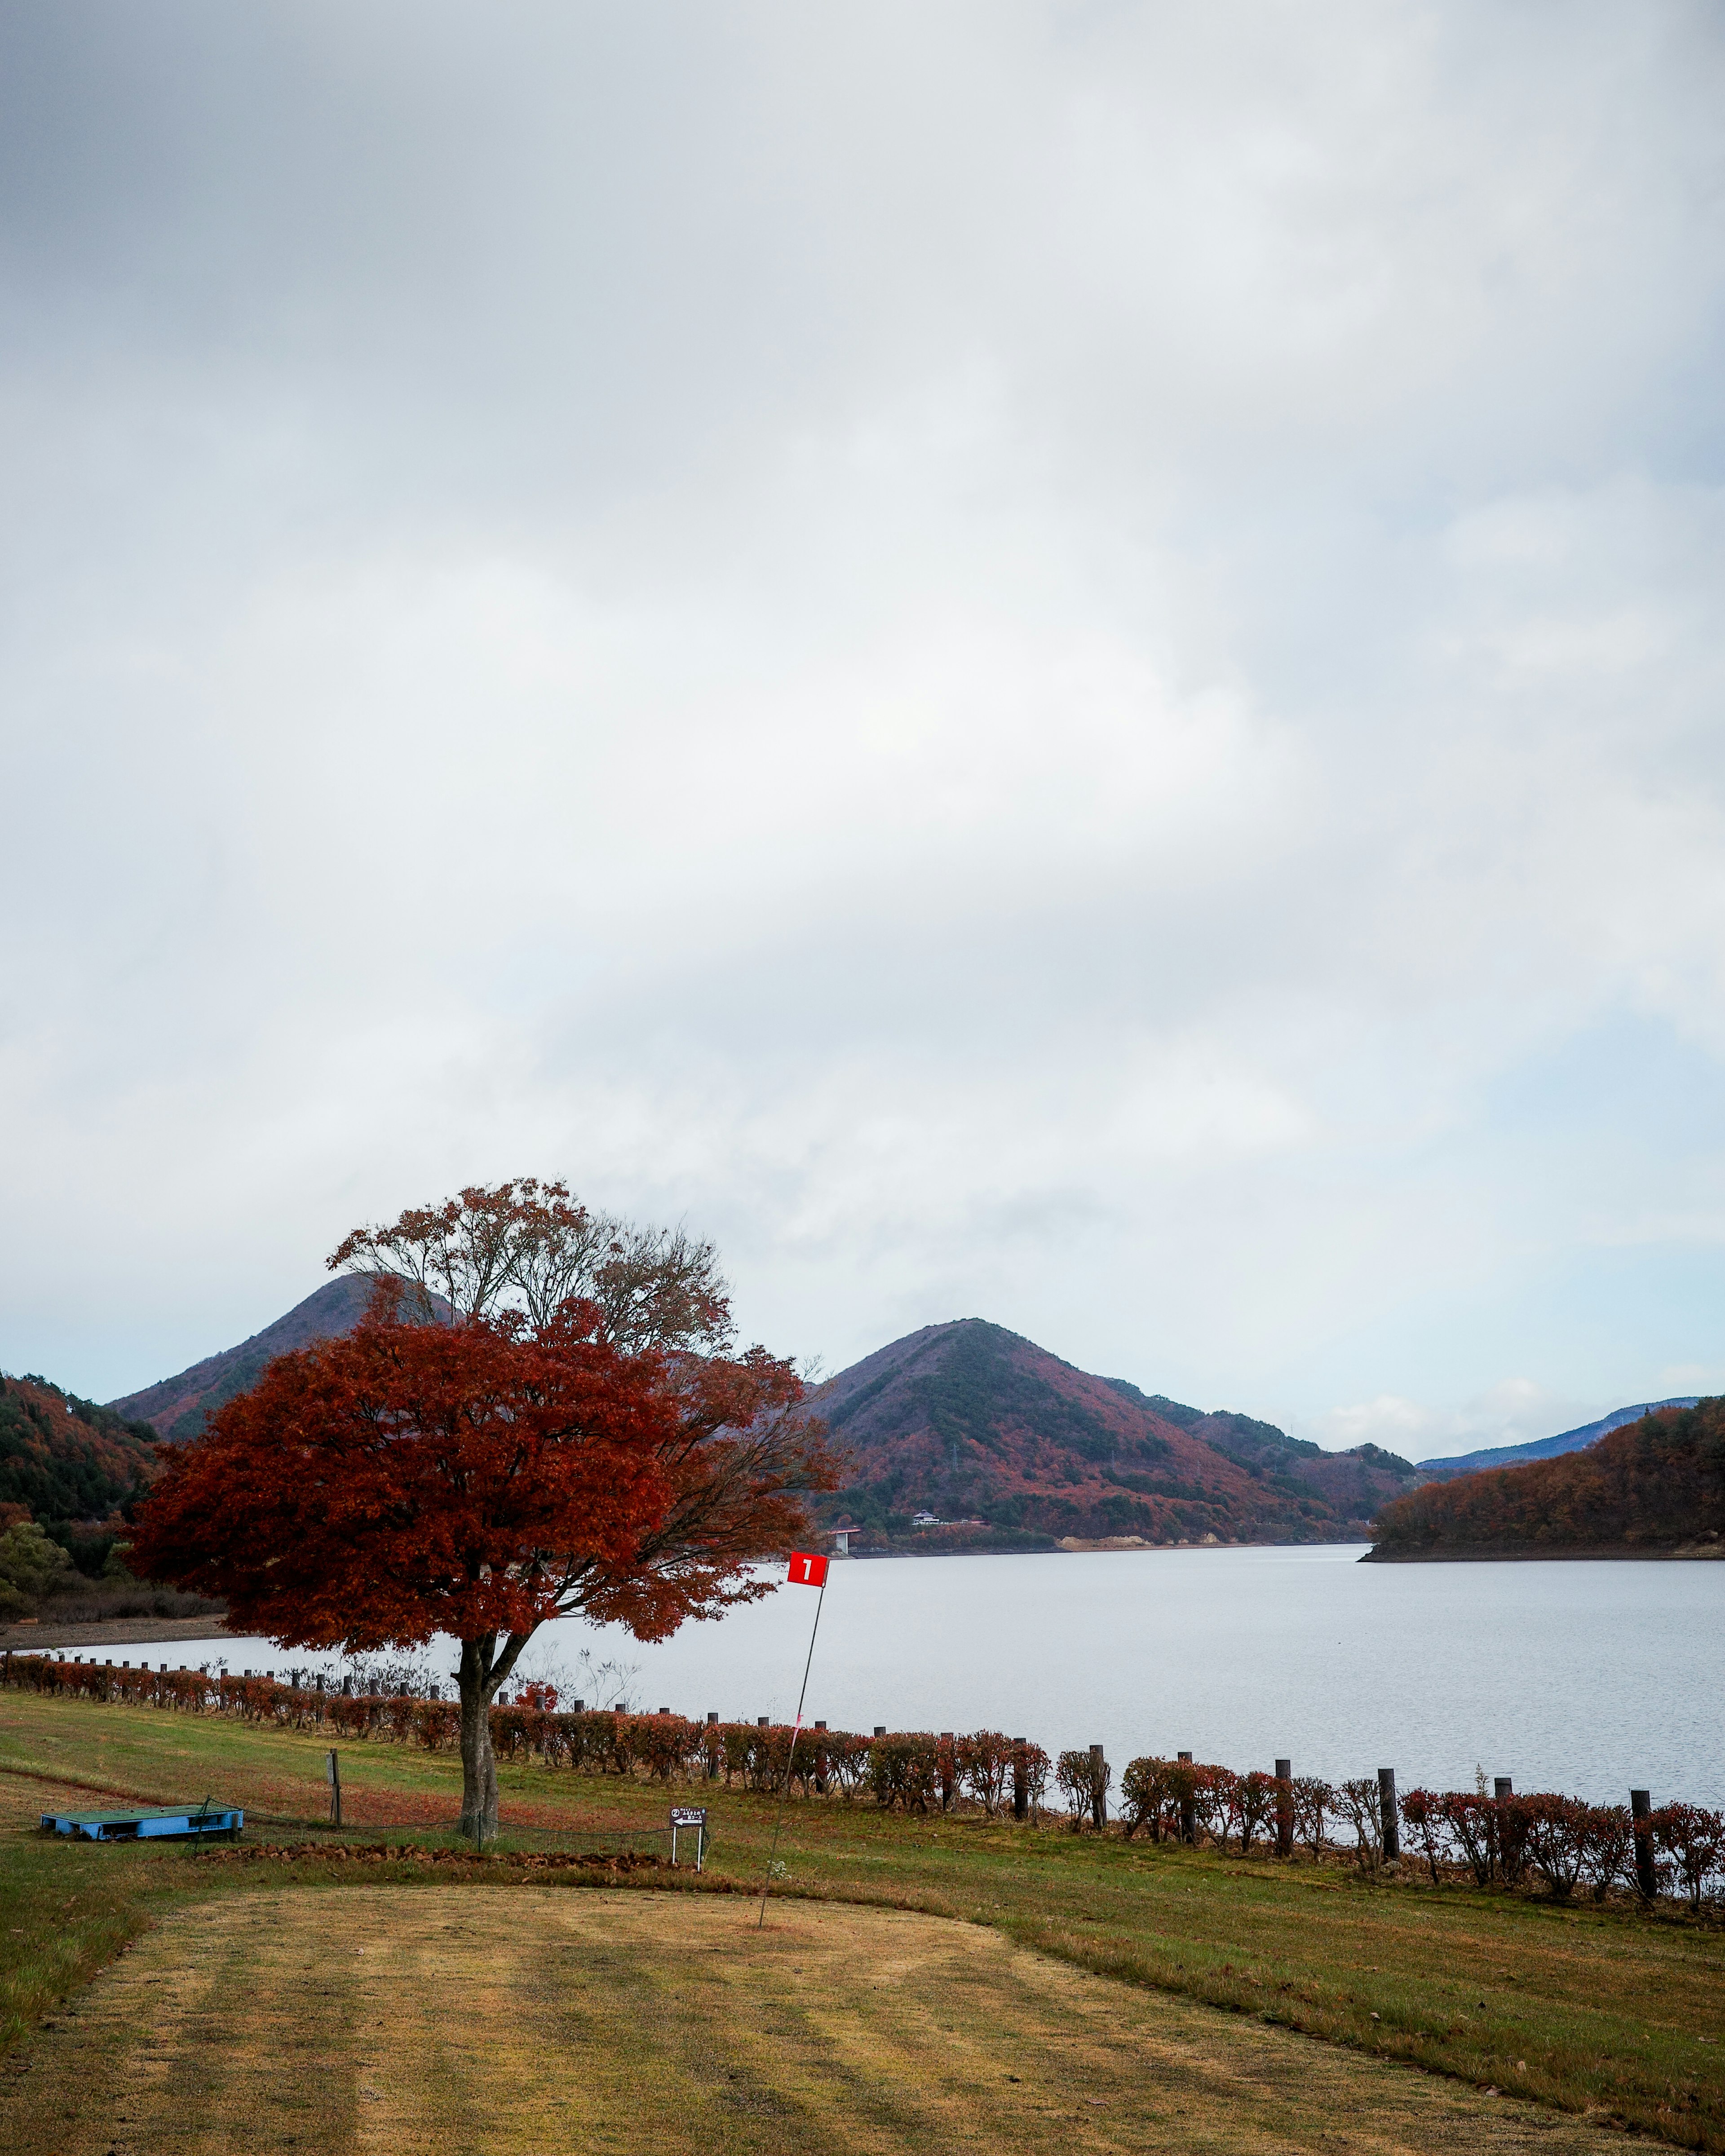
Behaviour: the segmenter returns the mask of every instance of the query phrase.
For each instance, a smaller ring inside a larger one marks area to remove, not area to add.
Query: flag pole
[[[763,1928],[766,1908],[792,1774],[796,1744],[799,1736],[814,1650],[824,1604],[827,1578],[824,1571],[819,1594],[816,1614],[813,1627],[787,1765],[787,1772],[781,1792],[772,1845],[763,1885],[762,1904],[757,1929]]]

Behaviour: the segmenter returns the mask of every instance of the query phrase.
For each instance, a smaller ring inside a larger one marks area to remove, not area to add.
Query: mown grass
[[[1368,2148],[1374,2156],[1608,2156],[1615,2140],[1595,2129],[1144,1990],[1097,1980],[982,1928],[913,1914],[802,1902],[779,1905],[760,1931],[748,1902],[684,1895],[434,1890],[413,1895],[368,1887],[331,1895],[259,1891],[175,1906],[151,1936],[32,2046],[32,2071],[0,2090],[0,2142],[20,2156],[110,2156],[116,2147],[162,2156],[223,2149],[474,2156],[578,2147],[633,2156],[845,2149],[865,2156],[925,2147],[1152,2156],[1283,2156]]]
[[[1640,2127],[1679,2145],[1725,2151],[1725,1931],[1682,1917],[1553,1903],[1465,1888],[1373,1883],[1338,1867],[1224,1859],[1173,1847],[964,1819],[885,1819],[865,1804],[792,1804],[783,1843],[784,1894],[911,1908],[996,1927],[1014,1940],[1077,1965],[1596,2119]],[[302,1836],[324,1810],[323,1739],[208,1717],[0,1694],[0,1768],[170,1799],[205,1792],[247,1804],[254,1830]],[[56,1948],[16,1995],[39,2000],[94,1964],[116,1923],[147,1924],[160,1895],[223,1892],[223,1866],[155,1858],[142,1851],[21,1850],[13,1841],[3,1865],[20,1856],[90,1893],[88,1950]],[[665,1789],[515,1764],[502,1768],[506,1849],[608,1837],[659,1848],[670,1794]],[[444,1840],[459,1797],[456,1762],[391,1745],[343,1747],[343,1775],[357,1832]],[[716,1788],[706,1793],[714,1825],[709,1885],[758,1881],[772,1830],[771,1801]],[[28,1958],[34,1921],[20,1926]]]

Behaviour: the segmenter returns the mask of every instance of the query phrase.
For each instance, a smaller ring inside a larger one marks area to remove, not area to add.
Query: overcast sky
[[[594,1203],[691,1225],[721,1244],[748,1335],[834,1368],[928,1322],[983,1315],[1087,1368],[1344,1445],[1368,1436],[1414,1455],[1543,1435],[1627,1401],[1725,1387],[1725,21],[1711,1],[972,5],[0,3],[0,1363],[105,1399],[251,1333],[314,1288],[346,1230],[475,1179],[562,1172]]]

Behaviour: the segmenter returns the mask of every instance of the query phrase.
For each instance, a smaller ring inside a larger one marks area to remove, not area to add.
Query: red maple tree
[[[398,1274],[372,1261],[381,1286],[371,1314],[352,1333],[276,1358],[251,1390],[225,1404],[196,1440],[162,1451],[167,1465],[141,1512],[128,1562],[136,1572],[225,1599],[234,1620],[283,1645],[362,1651],[421,1644],[439,1632],[459,1640],[464,1832],[484,1839],[497,1830],[497,1790],[488,1717],[491,1701],[542,1622],[571,1614],[625,1623],[639,1638],[663,1637],[685,1621],[772,1590],[746,1568],[806,1533],[805,1494],[835,1481],[793,1366],[756,1348],[738,1357],[678,1345],[675,1328],[640,1323],[651,1281],[631,1297],[630,1345],[619,1344],[600,1300],[572,1296],[542,1319],[487,1296],[403,1322]],[[522,1236],[546,1234],[541,1201],[511,1192]],[[497,1193],[474,1192],[455,1202],[495,1227]],[[708,1309],[701,1320],[703,1348],[719,1332]],[[667,1297],[685,1292],[669,1265]]]

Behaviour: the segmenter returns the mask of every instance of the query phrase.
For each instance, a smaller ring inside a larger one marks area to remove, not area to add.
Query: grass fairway
[[[1332,2047],[1299,2046],[1301,2058],[1405,2062],[1461,2084],[1530,2098],[1589,2124],[1630,2124],[1678,2146],[1725,2151],[1725,1930],[1715,1925],[1447,1887],[1375,1885],[1343,1868],[1278,1864],[967,1819],[886,1819],[870,1804],[793,1805],[784,1834],[785,1892],[815,1902],[872,1906],[966,1920],[966,1938],[986,1935],[1136,1988],[1139,1996],[1203,2003],[1206,2025],[1298,2030]],[[205,1793],[247,1805],[252,1832],[301,1841],[324,1810],[323,1738],[211,1718],[0,1692],[0,2045],[180,1903],[256,1892],[259,1871],[168,1852],[45,1847],[26,1832],[45,1801],[74,1786],[172,1800]],[[590,1835],[662,1850],[665,1788],[507,1764],[501,1768],[506,1849],[576,1843]],[[459,1802],[459,1767],[450,1757],[362,1743],[341,1748],[350,1817],[393,1840],[447,1841]],[[716,1830],[709,1883],[758,1880],[771,1829],[771,1802],[717,1787],[704,1792]],[[283,1869],[326,1903],[317,1864]],[[403,1876],[402,1905],[432,1887]]]
[[[1616,2136],[1171,1998],[1095,1978],[1015,1947],[1000,1933],[912,1914],[808,1903],[775,1906],[764,1933],[741,1899],[533,1888],[244,1892],[177,1907],[39,2040],[0,2096],[0,2143],[17,2156],[218,2156],[228,2149],[528,2156],[577,2147],[623,2152],[895,2150],[986,2145],[1029,2151],[1527,2151],[1567,2156],[1620,2148]]]

